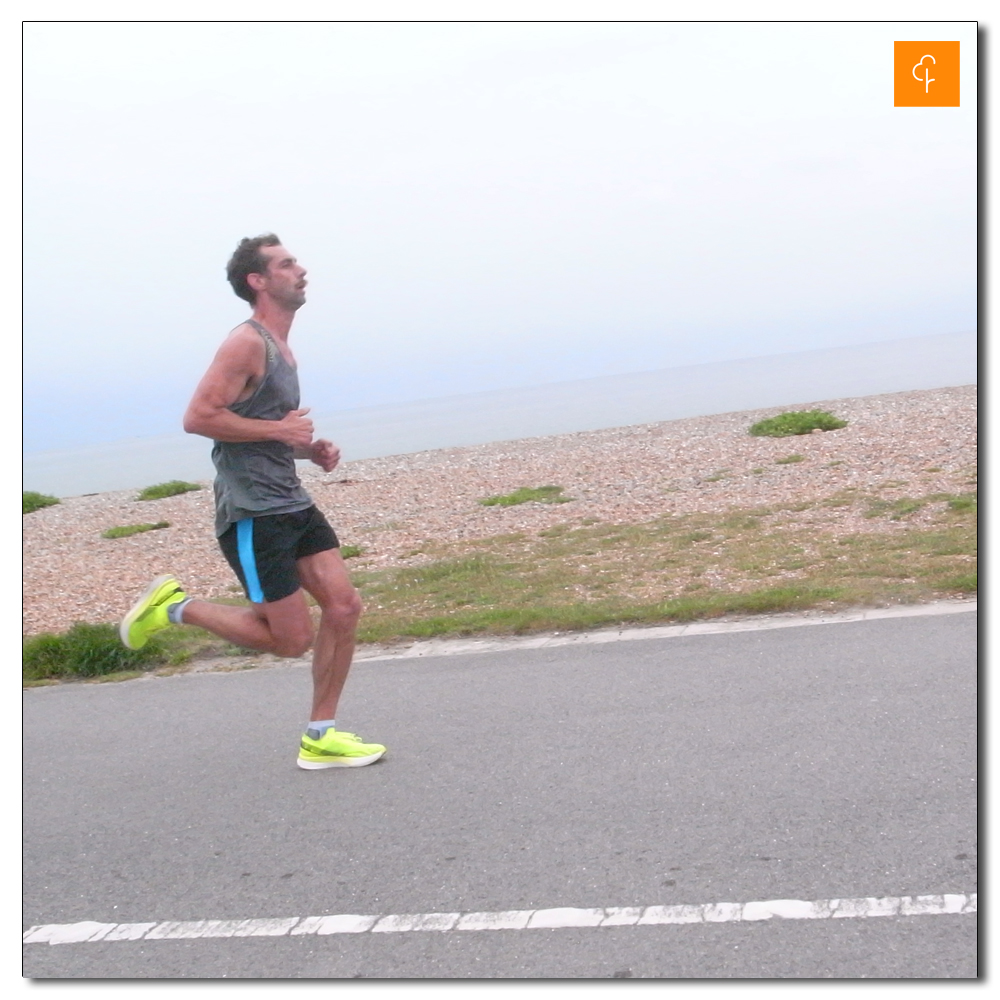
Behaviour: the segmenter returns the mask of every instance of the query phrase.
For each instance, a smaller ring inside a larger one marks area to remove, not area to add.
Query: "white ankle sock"
[[[331,720],[311,721],[308,723],[307,732],[311,739],[319,739],[325,734],[327,730],[335,728],[335,719],[329,719]]]
[[[173,624],[178,625],[183,623],[183,609],[191,602],[192,598],[187,598],[169,605],[167,609],[168,619]]]

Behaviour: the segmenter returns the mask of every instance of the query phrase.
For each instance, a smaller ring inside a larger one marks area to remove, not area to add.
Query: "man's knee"
[[[360,595],[354,588],[326,597],[320,604],[322,615],[337,624],[355,624],[363,611],[363,605]]]

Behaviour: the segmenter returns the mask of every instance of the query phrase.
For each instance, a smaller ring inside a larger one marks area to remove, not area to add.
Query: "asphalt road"
[[[339,725],[390,746],[386,759],[366,768],[305,773],[293,764],[308,702],[308,674],[302,666],[32,689],[25,692],[25,926],[93,921],[112,923],[653,905],[966,893],[976,890],[976,614],[942,615],[356,664],[341,710]],[[965,914],[678,925],[134,941],[25,946],[24,975],[34,978],[967,978],[976,976],[976,916]]]

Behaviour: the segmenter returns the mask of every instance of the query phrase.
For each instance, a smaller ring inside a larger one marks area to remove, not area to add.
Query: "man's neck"
[[[260,298],[255,306],[252,318],[266,329],[270,334],[287,342],[295,312],[279,305],[270,300]]]

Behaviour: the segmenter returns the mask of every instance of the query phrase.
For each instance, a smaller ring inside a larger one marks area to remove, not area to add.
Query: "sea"
[[[896,392],[976,384],[979,342],[975,332],[959,332],[662,369],[314,414],[317,435],[338,443],[344,461],[741,411],[777,407],[802,408],[811,403]],[[23,455],[23,488],[62,497],[131,489],[175,479],[206,481],[213,477],[209,440],[181,433],[131,438],[68,450],[34,452]]]

